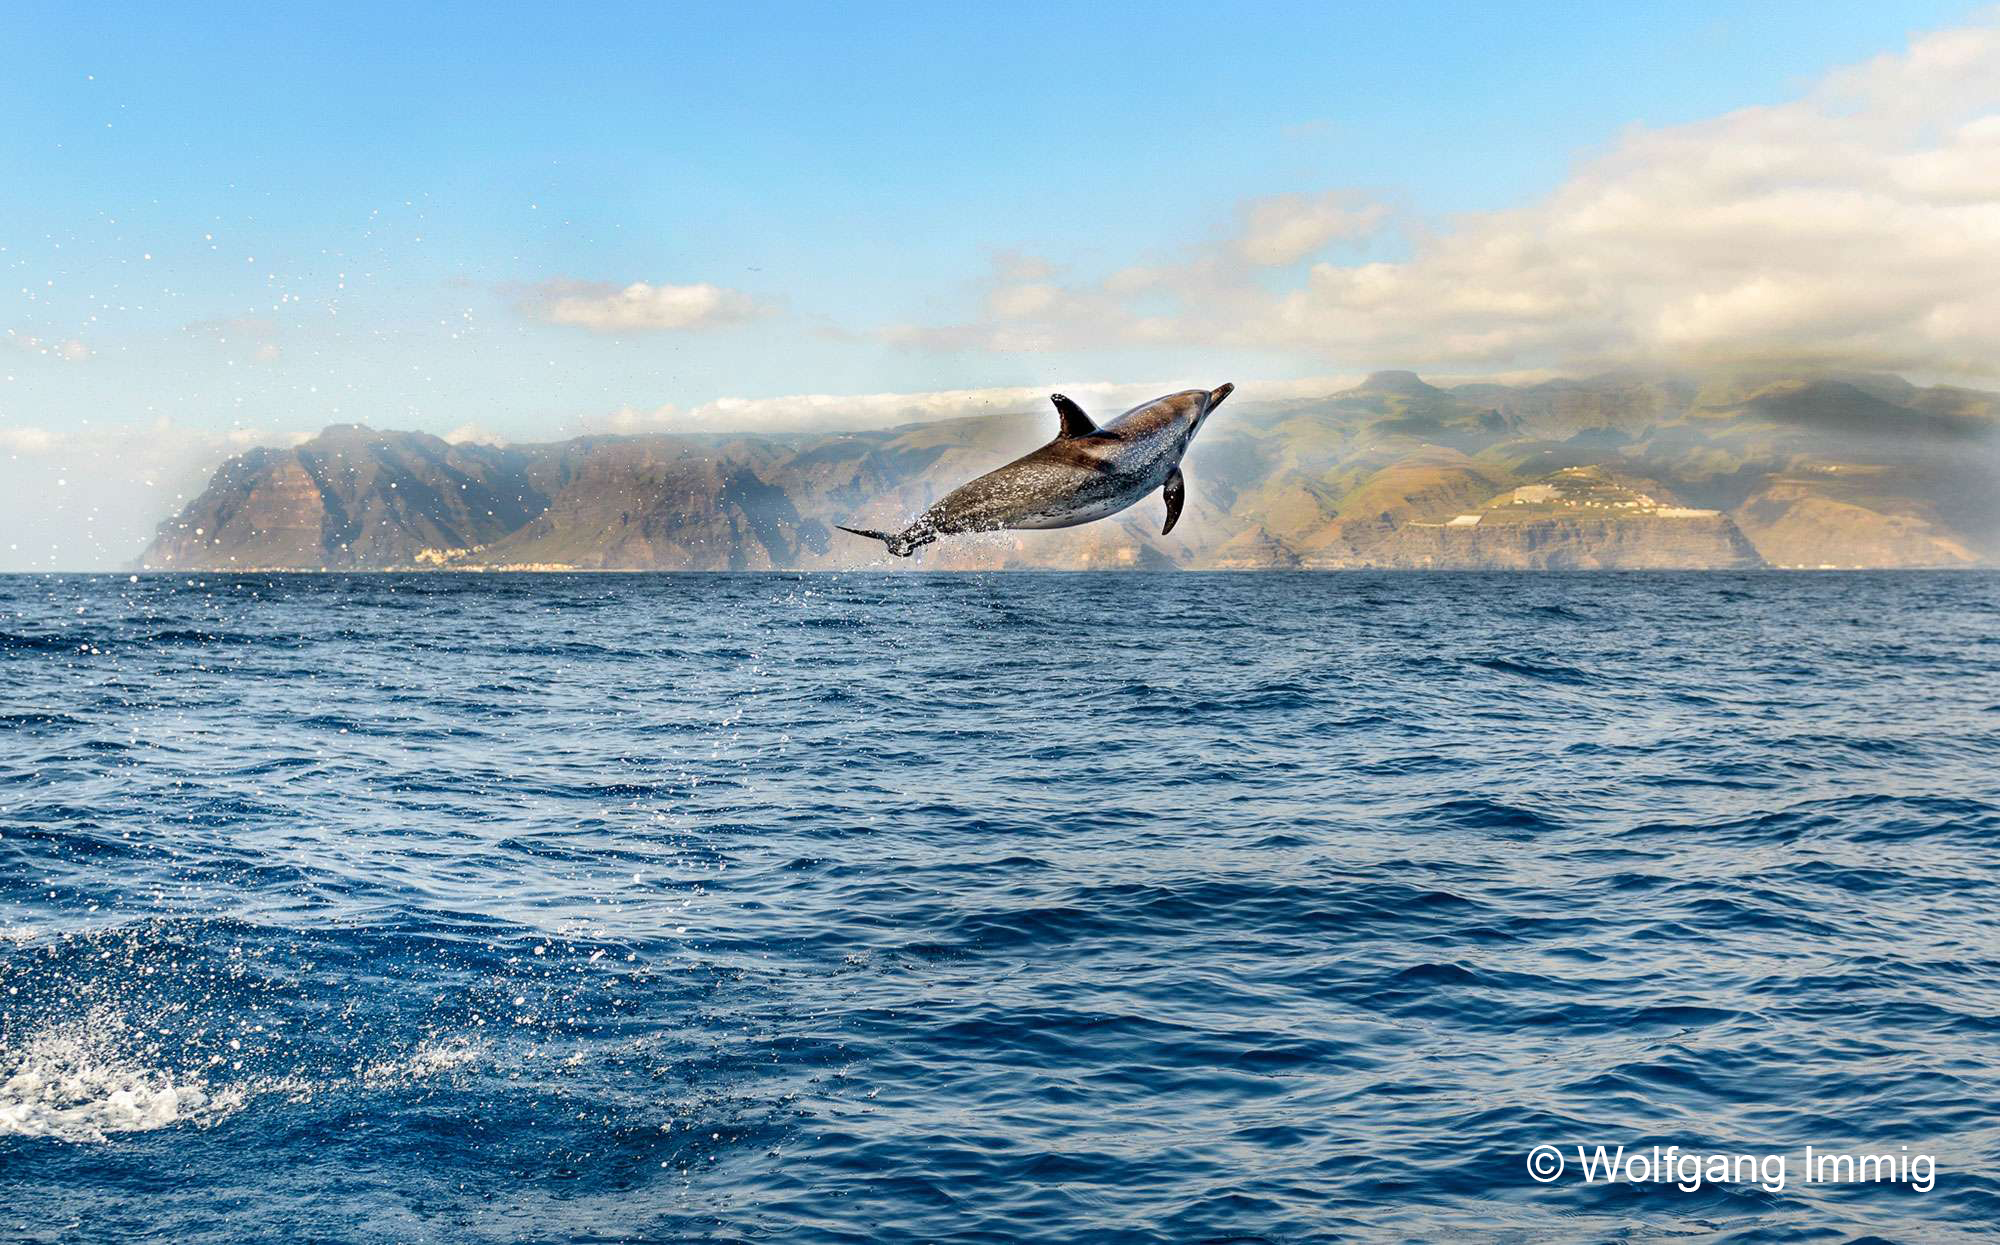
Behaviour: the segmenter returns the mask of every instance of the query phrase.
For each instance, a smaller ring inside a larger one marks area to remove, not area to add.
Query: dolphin
[[[1214,390],[1191,389],[1157,398],[1133,408],[1100,427],[1074,401],[1061,394],[1050,395],[1061,422],[1055,439],[1021,458],[958,487],[926,509],[904,529],[894,533],[840,526],[840,530],[882,541],[893,556],[904,557],[945,535],[1008,529],[1054,529],[1086,524],[1126,509],[1157,489],[1162,489],[1167,511],[1162,534],[1171,533],[1182,511],[1187,489],[1180,464],[1193,438],[1211,412],[1234,391],[1227,382]]]

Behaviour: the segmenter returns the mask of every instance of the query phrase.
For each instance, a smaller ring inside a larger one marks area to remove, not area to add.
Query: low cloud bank
[[[766,432],[863,430],[982,415],[1047,410],[1051,393],[1064,392],[1100,418],[1108,418],[1144,401],[1197,384],[1216,386],[1232,377],[1216,376],[1152,382],[1066,382],[1045,387],[1023,386],[851,395],[807,394],[759,398],[725,398],[684,408],[669,403],[655,408],[623,407],[607,416],[584,421],[589,431],[624,433],[659,432]],[[1322,396],[1354,385],[1359,377],[1318,377],[1293,380],[1239,383],[1240,400],[1279,400]]]
[[[1284,195],[1245,202],[1235,234],[1162,263],[1131,266],[1098,279],[1062,281],[1054,264],[1015,254],[987,276],[979,317],[954,325],[896,325],[882,331],[888,341],[921,350],[1005,352],[1134,344],[1292,349],[1343,362],[1488,370],[1509,367],[1587,368],[1613,364],[1832,366],[1916,371],[1977,381],[2000,372],[2000,24],[1986,23],[1924,36],[1902,51],[1830,74],[1794,100],[1677,126],[1633,129],[1536,203],[1433,223],[1403,220],[1349,192]],[[1339,261],[1326,250],[1390,227],[1402,231],[1409,258],[1392,262]]]
[[[65,428],[13,423],[0,424],[0,571],[45,571],[124,566],[149,539],[157,525],[200,491],[224,459],[256,446],[296,444],[309,433],[245,426],[212,431],[162,419],[136,424],[86,424]]]
[[[551,323],[574,326],[598,333],[615,334],[698,330],[755,319],[767,310],[745,293],[704,282],[691,284],[656,284],[640,281],[621,286],[561,278],[536,286],[522,302],[527,313]]]

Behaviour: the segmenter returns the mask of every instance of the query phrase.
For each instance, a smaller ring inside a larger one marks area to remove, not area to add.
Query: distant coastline
[[[1948,568],[1990,566],[2000,559],[2000,395],[1945,387],[1920,388],[1890,375],[1611,375],[1519,385],[1431,386],[1410,372],[1382,372],[1354,388],[1317,399],[1261,402],[1247,389],[1189,455],[1189,513],[1168,537],[1156,499],[1084,528],[957,537],[902,565],[832,525],[893,526],[960,481],[1046,438],[1053,414],[1024,412],[839,434],[594,436],[536,445],[453,444],[428,434],[339,425],[292,449],[255,449],[224,462],[205,491],[164,524],[133,570],[544,572],[794,570],[1655,570]]]
[[[1365,566],[1314,568],[1284,567],[1237,568],[1185,567],[1154,568],[1011,566],[980,568],[873,565],[837,568],[776,568],[748,569],[588,567],[468,567],[392,566],[360,568],[243,567],[231,566],[172,568],[132,566],[118,570],[0,571],[0,578],[169,578],[188,575],[321,577],[384,576],[522,577],[593,576],[825,576],[1132,575],[1227,576],[1252,575],[1335,576],[1420,576],[1459,575],[1540,577],[1554,575],[1721,575],[2000,574],[2000,564],[1975,563],[1946,566],[1793,566],[1709,567],[1471,568],[1375,567]]]

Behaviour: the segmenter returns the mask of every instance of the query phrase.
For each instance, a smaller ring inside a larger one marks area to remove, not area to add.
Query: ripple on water
[[[1996,869],[2000,578],[1990,575],[1349,576],[395,576],[0,579],[0,1173],[10,1230],[28,1238],[629,1239],[1294,1240],[1945,1239],[2000,1220]],[[1907,1144],[1940,1154],[1939,1187],[1639,1188],[1527,1181],[1531,1145],[1595,1143],[1765,1150]]]

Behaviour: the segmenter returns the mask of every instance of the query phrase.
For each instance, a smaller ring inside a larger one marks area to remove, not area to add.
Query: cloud
[[[0,570],[56,570],[124,565],[145,545],[158,522],[200,491],[224,459],[255,446],[295,444],[309,434],[249,425],[214,430],[160,418],[142,422],[118,423],[78,420],[45,428],[0,424]]]
[[[56,446],[56,438],[49,430],[35,426],[0,426],[0,451],[12,454],[44,455]]]
[[[611,284],[557,279],[534,288],[522,305],[529,314],[552,323],[571,325],[602,333],[694,330],[750,320],[766,313],[766,309],[745,293],[706,283],[681,285],[635,282],[621,288]]]
[[[1062,391],[1104,419],[1152,398],[1188,387],[1185,378],[1179,381],[1123,382],[1069,381],[1042,386],[1017,386],[847,395],[805,394],[760,398],[727,397],[687,408],[669,404],[649,409],[626,406],[601,419],[586,421],[590,430],[619,433],[714,432],[765,433],[795,431],[854,431],[999,413],[1050,411],[1049,394]],[[1251,400],[1277,400],[1324,396],[1353,386],[1361,377],[1346,376],[1243,383],[1238,392]]]
[[[629,404],[622,406],[603,419],[588,419],[584,421],[589,430],[610,432],[620,435],[686,430],[675,426],[681,412],[680,408],[671,402],[650,408],[640,408]]]
[[[1987,28],[1933,34],[1897,55],[1834,75],[1796,102],[1736,112],[1697,124],[1632,132],[1536,206],[1468,220],[1422,243],[1408,263],[1313,267],[1305,285],[1283,297],[1263,329],[1291,343],[1370,352],[1406,361],[1642,356],[1702,362],[1829,363],[1991,374],[2000,310],[2000,30]]]
[[[878,330],[877,337],[886,344],[911,350],[952,353],[971,351],[1006,354],[1040,354],[1144,338],[1140,318],[1126,304],[1125,299],[1174,280],[1175,270],[1130,268],[1097,285],[1060,280],[1063,270],[1045,259],[1009,253],[996,258],[984,281],[982,315],[972,322],[945,325],[893,324]]]
[[[508,439],[476,422],[466,422],[444,434],[443,439],[452,445],[471,444],[505,447],[510,443]]]
[[[1044,258],[1011,251],[997,252],[982,282],[982,316],[967,323],[940,325],[894,324],[877,331],[876,337],[890,345],[926,351],[1036,354],[1126,344],[1206,344],[1223,339],[1212,326],[1224,321],[1268,318],[1270,295],[1264,280],[1268,272],[1296,265],[1338,241],[1354,241],[1380,232],[1389,221],[1389,208],[1351,191],[1322,191],[1249,198],[1237,206],[1235,228],[1220,239],[1199,244],[1163,261],[1127,265],[1096,281],[1068,279],[1064,268]]]
[[[73,363],[85,361],[92,357],[92,351],[86,343],[76,338],[50,340],[9,328],[4,340],[9,344],[22,351]]]
[[[1332,243],[1364,236],[1388,222],[1384,209],[1341,191],[1276,196],[1244,202],[1234,236],[1167,262],[1135,265],[1092,280],[1067,282],[998,269],[989,276],[981,319],[942,328],[891,326],[881,336],[914,349],[1004,351],[1146,343],[1297,350],[1359,367],[1393,364],[1482,370],[1634,362],[1860,366],[1975,379],[2000,370],[2000,24],[1989,23],[1919,37],[1905,50],[1830,74],[1793,100],[1665,128],[1636,128],[1584,162],[1539,202],[1417,226],[1402,221],[1408,253],[1398,260],[1311,259]]]
[[[1388,212],[1383,205],[1362,200],[1350,193],[1333,192],[1312,195],[1293,193],[1248,200],[1242,206],[1243,227],[1235,245],[1240,254],[1250,264],[1267,267],[1286,267],[1317,253],[1332,242],[1365,237],[1380,228]]]

